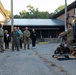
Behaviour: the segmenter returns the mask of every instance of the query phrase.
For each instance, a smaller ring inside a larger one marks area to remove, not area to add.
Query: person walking
[[[9,46],[10,38],[9,34],[7,30],[5,30],[4,33],[4,37],[5,49],[9,49]]]
[[[4,35],[4,31],[1,24],[0,25],[0,52],[3,52],[4,51],[3,44]]]
[[[13,30],[11,35],[12,39],[12,50],[13,52],[15,47],[16,47],[18,52],[19,50],[19,34],[17,30],[17,27],[14,27],[14,32]]]
[[[36,38],[37,34],[35,30],[36,29],[32,29],[31,35],[32,45],[33,48],[36,48]]]
[[[30,49],[29,45],[30,43],[30,30],[29,32],[28,27],[26,27],[23,33],[24,45],[24,51],[26,49],[26,45],[27,45],[27,49]]]

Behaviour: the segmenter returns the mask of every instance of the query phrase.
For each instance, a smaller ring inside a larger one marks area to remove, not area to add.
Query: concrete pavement
[[[0,75],[75,75],[76,73],[76,64],[75,66],[76,60],[71,60],[59,61],[56,59],[52,58],[53,53],[59,44],[60,43],[50,43],[48,44],[38,44],[36,45],[36,49],[33,49],[30,44],[30,50],[25,50],[21,49],[20,51],[16,51],[16,50],[13,52],[12,53],[11,46],[10,44],[10,49],[7,49],[4,53],[0,53]]]

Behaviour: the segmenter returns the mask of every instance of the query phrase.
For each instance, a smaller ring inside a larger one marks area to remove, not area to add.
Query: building
[[[46,38],[53,37],[51,38],[58,37],[58,34],[62,31],[64,30],[64,21],[63,21],[56,19],[13,19],[13,25],[21,28],[22,30],[23,31],[26,26],[30,28],[29,29],[31,32],[32,28],[36,28],[35,29],[37,32],[37,37],[40,38]],[[1,2],[0,3],[0,17],[1,15],[0,19],[0,23],[5,23],[3,24],[4,26],[3,25],[4,30],[7,29],[11,35],[11,18],[10,20]]]
[[[76,0],[74,2],[67,6],[67,14],[68,22],[70,22],[71,23],[74,17],[75,14],[76,16]],[[65,18],[65,9],[62,10],[50,18],[52,19],[56,19],[63,20],[64,22]]]
[[[68,20],[65,22],[70,22],[72,24],[74,33],[76,32],[76,0],[74,2],[67,6],[67,16],[66,20]],[[50,18],[52,19],[56,19],[60,20],[65,21],[65,9],[62,10]],[[76,46],[76,37],[73,38],[75,38],[73,42],[74,42]]]
[[[58,34],[62,31],[64,30],[64,21],[59,20],[55,19],[14,19],[13,23],[14,21],[13,25],[17,27],[20,27],[22,30],[23,31],[26,26],[28,27],[30,31],[31,31],[34,27],[37,32],[37,37],[40,38],[48,38],[53,37],[51,38],[56,37],[58,37]],[[4,29],[10,30],[9,31],[10,33],[11,29],[11,20],[7,22],[4,24]]]

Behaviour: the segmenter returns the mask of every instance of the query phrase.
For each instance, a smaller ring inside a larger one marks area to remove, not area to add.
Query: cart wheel
[[[69,56],[65,55],[65,57],[69,59]]]
[[[54,54],[59,54],[59,52],[60,51],[56,50],[55,49]]]
[[[54,57],[54,55],[51,56]]]
[[[60,51],[60,54],[64,54],[64,52],[62,51]]]

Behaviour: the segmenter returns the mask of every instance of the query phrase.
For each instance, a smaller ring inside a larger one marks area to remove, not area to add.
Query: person
[[[19,37],[19,43],[21,50],[22,48],[22,40],[23,34],[19,27],[18,28],[18,32],[20,36]]]
[[[64,35],[68,36],[66,38],[67,42],[66,40],[67,46],[70,50],[72,52],[74,50],[73,45],[73,40],[74,38],[73,33],[73,29],[71,25],[71,23],[67,23],[69,24],[66,26],[68,26],[67,31],[65,31],[59,34],[61,36],[66,36]]]
[[[4,32],[4,37],[5,49],[9,49],[9,44],[10,40],[9,36],[10,38],[8,31],[6,29]]]
[[[4,35],[4,31],[2,27],[2,24],[0,24],[0,52],[3,52],[4,51],[3,44]]]
[[[12,39],[12,50],[13,52],[15,47],[16,47],[18,52],[19,50],[19,34],[17,30],[17,27],[14,27],[14,32],[13,30],[11,35]]]
[[[60,42],[61,43],[59,44],[64,46],[66,43],[66,36],[60,36],[59,34],[58,38]]]
[[[33,48],[37,48],[35,47],[36,45],[36,38],[37,34],[35,30],[36,29],[32,29],[31,35],[32,45]]]
[[[27,49],[31,49],[29,48],[30,40],[30,30],[29,32],[28,27],[25,27],[25,29],[23,33],[24,45],[24,51],[26,49],[26,45],[27,45]]]

